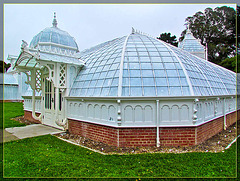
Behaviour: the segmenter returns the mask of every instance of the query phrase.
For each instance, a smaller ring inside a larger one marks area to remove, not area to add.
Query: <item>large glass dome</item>
[[[205,60],[197,57],[179,48],[170,45],[160,40],[134,32],[132,34],[106,42],[90,49],[84,51],[80,53],[80,58],[86,62],[86,66],[80,71],[75,80],[71,89],[69,96],[78,97],[143,97],[156,97],[161,96],[165,97],[178,96],[200,96],[223,95],[235,95],[235,90],[236,84],[235,73]]]

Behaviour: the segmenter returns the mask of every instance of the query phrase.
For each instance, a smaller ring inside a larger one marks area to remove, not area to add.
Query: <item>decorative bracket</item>
[[[197,121],[197,114],[196,103],[199,102],[199,99],[196,98],[193,102],[193,123],[196,123]]]
[[[118,105],[118,109],[117,114],[118,114],[117,119],[118,126],[121,126],[121,119],[122,121],[121,114],[121,100],[117,100]]]

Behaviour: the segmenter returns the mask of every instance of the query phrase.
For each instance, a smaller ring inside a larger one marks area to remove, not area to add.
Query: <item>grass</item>
[[[195,153],[173,154],[153,153],[155,154],[117,155],[102,155],[81,147],[64,142],[53,136],[49,135],[9,142],[4,144],[4,177],[106,177],[132,177],[136,178],[151,177],[206,177],[236,177],[236,143],[229,149],[224,152],[218,153]]]
[[[3,114],[4,124],[4,128],[14,127],[25,126],[25,124],[24,123],[20,123],[14,120],[11,120],[11,118],[13,118],[24,115],[23,107],[23,103],[15,102],[6,102],[8,103],[3,103]]]
[[[67,143],[53,136],[47,135],[4,143],[4,177],[12,178],[29,177],[33,178],[40,177],[40,178],[53,177],[66,178],[71,177],[94,178],[92,177],[103,178],[135,178],[135,179],[122,179],[125,180],[135,180],[138,178],[144,179],[142,178],[167,177],[187,177],[196,178],[203,177],[207,178],[211,177],[214,178],[221,177],[236,177],[236,143],[229,149],[224,152],[218,153],[199,153],[169,154],[156,153],[152,154],[124,155],[102,155],[81,147]],[[5,127],[20,126],[22,125],[17,122],[9,119],[9,118],[23,115],[22,103],[4,103],[4,123]]]

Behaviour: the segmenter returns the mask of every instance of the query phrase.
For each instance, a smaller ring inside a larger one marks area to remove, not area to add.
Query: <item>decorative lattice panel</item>
[[[65,87],[66,81],[66,65],[62,64],[60,64],[60,69],[59,67],[60,72],[59,77],[59,86],[61,87]]]
[[[41,89],[41,78],[42,80],[41,75],[41,71],[40,70],[36,70],[36,90],[39,92]]]

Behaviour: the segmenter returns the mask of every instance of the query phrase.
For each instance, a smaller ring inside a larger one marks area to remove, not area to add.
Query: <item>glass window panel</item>
[[[178,78],[168,78],[169,84],[169,86],[180,86],[180,83]]]
[[[129,87],[122,87],[122,96],[129,96]]]
[[[166,68],[167,69],[175,69],[175,67],[174,63],[166,63],[164,64]]]
[[[188,86],[188,84],[186,78],[180,78],[181,82],[181,85],[184,86]]]
[[[103,69],[101,70],[104,71],[108,71],[110,69],[110,65],[105,65]]]
[[[119,64],[112,64],[111,68],[112,70],[117,69]]]
[[[130,56],[137,56],[137,52],[127,52],[127,55]]]
[[[106,87],[106,86],[110,86],[112,81],[112,79],[108,79],[110,78],[106,79],[105,80],[103,86]]]
[[[167,96],[168,94],[168,87],[157,87],[157,95],[160,96]]]
[[[141,77],[140,70],[130,70],[130,77]]]
[[[90,81],[85,81],[84,83],[84,87],[87,87],[88,86]]]
[[[131,89],[131,96],[142,96],[142,87],[131,87],[130,91]]]
[[[113,71],[109,71],[106,77],[109,78],[113,77],[115,72],[115,70]]]
[[[118,87],[111,87],[110,89],[109,96],[117,96]]]
[[[187,96],[191,94],[190,93],[189,87],[182,87],[183,95],[183,96]]]
[[[100,73],[95,73],[92,78],[93,79],[98,79],[100,75]]]
[[[170,95],[173,96],[177,96],[182,95],[181,91],[181,87],[170,87]]]
[[[152,62],[162,62],[162,59],[159,57],[151,57]]]
[[[107,72],[101,72],[100,76],[98,77],[101,79],[105,78],[107,74]]]
[[[144,69],[152,69],[151,63],[141,63],[141,68]]]
[[[96,80],[92,80],[90,83],[90,87],[94,87],[96,84]]]
[[[161,56],[171,56],[170,52],[160,52]]]
[[[180,76],[184,76],[185,78],[185,75],[183,71],[184,70],[178,70],[178,72]]]
[[[130,78],[130,85],[133,86],[141,86],[142,85],[141,80],[141,78]]]
[[[155,76],[156,77],[166,77],[166,75],[165,70],[161,70],[163,69],[159,70],[154,70]]]
[[[148,50],[144,47],[140,48],[139,46],[137,49],[137,51],[146,51]]]
[[[105,87],[103,88],[102,89],[101,96],[108,96],[109,90],[110,89]]]
[[[149,52],[149,56],[159,56],[159,53],[157,52]]]
[[[153,70],[142,70],[142,76],[145,77],[153,77]]]
[[[128,63],[126,62],[124,62],[123,69],[128,69]]]
[[[123,70],[123,77],[129,77],[128,72],[128,70]]]
[[[82,89],[81,92],[80,96],[81,94],[81,96],[85,96],[86,92],[87,89]]]
[[[173,62],[173,58],[171,57],[162,57],[162,60],[165,62]]]
[[[181,63],[175,63],[176,68],[178,69],[182,69],[181,65],[179,64]]]
[[[101,90],[101,88],[95,88],[93,95],[94,96],[100,96]]]
[[[154,86],[155,85],[154,81],[155,80],[151,77],[147,78],[143,78],[143,86]]]
[[[131,62],[139,62],[137,55],[136,57],[128,57],[128,61]]]
[[[168,77],[178,77],[177,71],[175,70],[166,70],[167,72]]]
[[[101,79],[99,81],[98,79],[96,86],[98,87],[102,87],[104,81],[105,80]]]
[[[119,79],[118,78],[114,78],[112,82],[112,86],[118,86]]]
[[[143,56],[148,56],[148,52],[138,52],[138,53],[140,57]]]
[[[168,85],[167,82],[166,78],[156,78],[156,85],[159,86],[167,86]]]
[[[128,86],[129,84],[129,78],[123,78],[123,86]]]
[[[130,70],[131,69],[140,69],[139,63],[129,63]]]
[[[144,96],[156,96],[155,87],[144,87]]]
[[[153,69],[164,69],[163,64],[159,62],[160,63],[152,63],[153,67]]]
[[[87,88],[86,95],[87,96],[92,96],[94,91],[94,89],[92,88],[88,89]]]
[[[140,62],[150,62],[150,58],[147,56],[145,57],[140,57]]]

